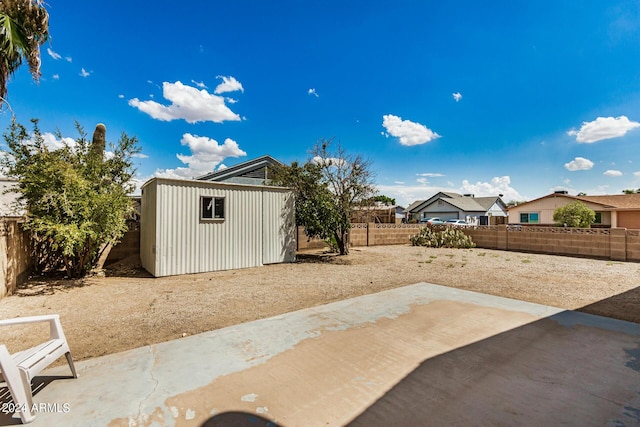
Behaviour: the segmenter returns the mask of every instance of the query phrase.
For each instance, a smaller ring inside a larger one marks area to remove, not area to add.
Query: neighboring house
[[[142,266],[156,277],[261,266],[265,264],[294,261],[296,251],[294,197],[290,190],[279,187],[159,178],[153,178],[142,185],[142,208],[140,228],[140,253]]]
[[[534,200],[509,208],[509,224],[534,225],[556,225],[553,219],[553,214],[556,209],[577,200],[585,203],[588,207],[596,212],[596,219],[593,226],[606,227],[640,229],[640,194],[627,194],[592,196],[571,196],[565,191],[559,191]]]
[[[412,219],[419,220],[431,217],[438,217],[445,221],[451,219],[460,219],[474,222],[480,225],[489,225],[502,224],[506,222],[507,211],[507,207],[501,198],[502,195],[485,197],[476,197],[472,194],[461,195],[457,193],[445,192],[440,192],[426,200],[417,201],[411,204],[407,209]]]
[[[352,213],[352,222],[357,223],[367,223],[371,222],[378,223],[392,223],[399,224],[405,222],[406,218],[405,208],[398,205],[387,205],[377,202],[375,205],[371,206],[355,208]]]
[[[217,182],[223,182],[256,185],[261,185],[268,181],[269,177],[269,169],[275,166],[282,166],[282,163],[267,154],[258,158],[254,159],[220,170],[196,178],[197,180]]]

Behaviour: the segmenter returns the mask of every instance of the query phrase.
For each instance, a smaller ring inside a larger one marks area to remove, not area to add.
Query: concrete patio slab
[[[451,425],[640,425],[640,324],[621,321],[424,283],[386,291],[76,363],[80,378],[68,379],[68,368],[62,366],[45,371],[35,382],[39,389],[33,400],[40,409],[33,426],[191,426],[237,425],[330,426]],[[0,413],[0,426],[18,422],[17,418]]]

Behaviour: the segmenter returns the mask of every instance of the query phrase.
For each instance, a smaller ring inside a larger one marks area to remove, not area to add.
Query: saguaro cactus
[[[91,150],[92,154],[98,158],[103,159],[106,142],[106,126],[100,122],[96,127],[93,136]]]

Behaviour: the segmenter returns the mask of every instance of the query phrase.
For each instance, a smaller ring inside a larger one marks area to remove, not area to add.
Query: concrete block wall
[[[640,261],[640,230],[627,230],[626,239],[626,255],[627,261]]]
[[[105,264],[107,265],[111,263],[119,261],[133,255],[140,256],[140,229],[127,231],[124,235],[121,241],[112,248],[108,256]]]
[[[594,230],[590,232],[585,231],[590,229],[581,230],[545,227],[532,227],[526,228],[521,231],[508,231],[508,239],[507,246],[508,250],[539,252],[540,253],[550,253],[601,258],[608,258],[610,255],[609,240],[610,239],[609,230],[605,229]]]
[[[20,220],[16,219],[5,219],[0,222],[0,298],[14,293],[18,285],[26,281],[31,270],[30,243],[28,233],[23,230]]]
[[[622,228],[607,229],[601,228],[582,229],[551,227],[510,227],[505,225],[460,228],[470,236],[478,247],[492,249],[545,253],[617,260],[640,261],[640,230],[629,230]],[[364,246],[409,244],[409,239],[420,231],[420,224],[385,224],[369,223],[367,224],[354,224],[351,233],[351,246]]]
[[[356,223],[352,225],[349,236],[350,240],[350,246],[354,247],[359,246],[369,246],[370,244],[368,240],[369,228],[369,224],[365,223]]]
[[[617,228],[615,229],[611,229],[610,250],[610,257],[612,260],[623,261],[627,261],[627,238],[626,240],[627,229]]]
[[[500,248],[506,250],[506,227],[503,236],[504,242],[499,245],[498,239],[499,235],[498,226],[487,226],[485,227],[469,227],[463,229],[465,233],[470,236],[473,241],[478,247],[485,248],[491,248],[496,249]]]
[[[297,249],[298,251],[302,250],[311,249],[318,249],[327,248],[328,246],[324,240],[315,238],[310,238],[306,235],[304,227],[299,226],[301,227],[297,227],[297,237],[296,235]]]
[[[392,245],[409,244],[409,239],[420,231],[420,226],[417,224],[400,224],[360,223],[358,224],[353,224],[350,233],[350,245],[354,247],[361,246]]]

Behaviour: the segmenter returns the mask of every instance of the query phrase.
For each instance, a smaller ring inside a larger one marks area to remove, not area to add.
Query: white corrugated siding
[[[295,225],[294,202],[293,196],[290,192],[276,191],[268,191],[264,190],[262,195],[263,201],[263,239],[262,237],[263,261],[264,264],[285,262],[291,262],[295,260],[295,252],[296,248],[295,235]]]
[[[287,191],[266,187],[234,185],[193,181],[185,181],[157,178],[145,184],[142,197],[141,256],[143,266],[155,277],[260,266],[264,263],[287,262],[295,260],[295,234],[293,196]],[[200,196],[225,197],[225,219],[221,221],[200,220]]]
[[[140,237],[140,253],[142,266],[153,275],[156,276],[156,260],[155,255],[156,233],[156,222],[157,216],[156,212],[157,200],[157,181],[149,181],[142,189],[141,206],[141,216],[140,220],[141,224]]]

